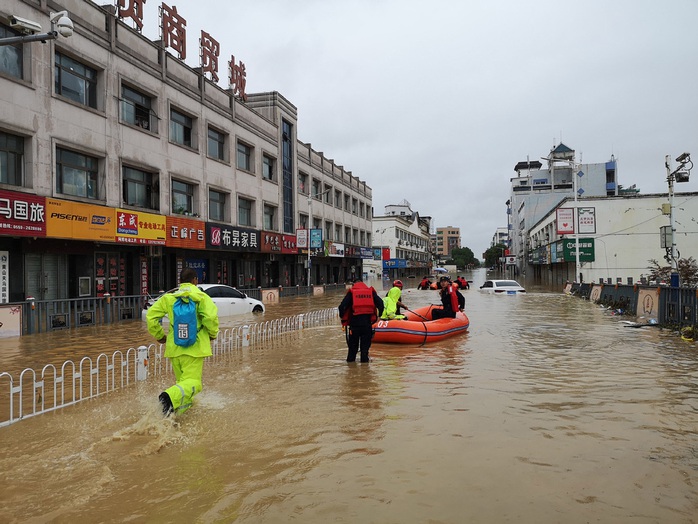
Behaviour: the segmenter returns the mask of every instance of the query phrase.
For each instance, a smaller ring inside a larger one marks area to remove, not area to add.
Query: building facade
[[[451,226],[445,227],[436,227],[436,250],[438,257],[443,260],[450,258],[453,248],[461,248],[461,241],[460,228]]]
[[[548,165],[544,168],[540,161],[531,161],[519,162],[515,167],[516,177],[511,178],[511,194],[506,204],[509,231],[508,246],[510,254],[516,261],[516,272],[526,275],[526,268],[533,248],[529,241],[531,227],[543,218],[563,200],[569,197],[574,198],[575,190],[578,196],[614,196],[618,194],[617,163],[613,157],[607,162],[592,164],[576,163],[575,151],[561,143],[550,151],[546,159]]]
[[[532,248],[528,258],[528,270],[537,281],[553,285],[561,285],[568,281],[573,282],[581,272],[583,282],[609,284],[624,284],[647,283],[652,259],[664,266],[669,266],[670,248],[662,246],[661,229],[670,225],[669,213],[674,214],[675,240],[680,258],[698,258],[698,230],[693,219],[698,213],[698,193],[675,193],[674,206],[670,208],[668,195],[654,194],[631,194],[620,196],[578,198],[578,220],[570,219],[575,202],[568,197],[530,228],[527,239]],[[579,268],[577,269],[576,245],[579,245]]]
[[[59,5],[42,0],[9,0],[0,7],[0,40],[24,34],[10,22],[13,14],[48,27],[51,11],[64,8],[75,26],[72,37],[0,46],[0,255],[8,271],[3,283],[3,301],[23,301],[28,295],[40,299],[145,294],[176,286],[180,270],[187,265],[198,270],[200,282],[218,282],[240,287],[265,287],[306,285],[309,261],[313,284],[343,282],[362,268],[363,259],[372,257],[372,189],[360,179],[298,138],[297,107],[277,92],[250,94],[244,92],[244,64],[229,63],[231,88],[218,87],[217,56],[207,44],[202,27],[199,43],[203,66],[195,69],[185,65],[182,46],[173,55],[173,40],[152,42],[124,22],[136,20],[137,12],[81,0],[65,0]]]
[[[405,201],[398,205],[389,205],[385,207],[385,215],[373,217],[372,227],[373,233],[373,259],[364,261],[364,270],[366,278],[400,279],[413,277],[418,278],[430,273],[432,268],[432,253],[430,249],[430,236],[431,218],[412,211],[409,202]]]

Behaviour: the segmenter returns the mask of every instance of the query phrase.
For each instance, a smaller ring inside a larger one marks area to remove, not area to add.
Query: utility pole
[[[678,272],[678,251],[676,243],[676,231],[674,213],[674,182],[689,182],[690,171],[693,166],[689,153],[684,153],[675,159],[680,164],[675,171],[671,171],[671,155],[665,155],[665,165],[667,172],[667,179],[669,195],[669,213],[671,236],[671,244],[669,257],[671,266],[671,272],[670,283],[671,287],[680,287],[680,276]]]

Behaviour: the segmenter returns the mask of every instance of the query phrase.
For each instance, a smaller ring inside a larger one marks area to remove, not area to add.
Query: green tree
[[[474,255],[471,249],[467,247],[462,248],[454,248],[451,252],[451,258],[445,263],[456,265],[457,268],[475,267],[479,267],[480,262]]]
[[[485,263],[486,267],[492,267],[499,266],[501,257],[505,255],[502,254],[508,249],[506,245],[500,243],[496,245],[491,247],[484,252],[485,259]]]

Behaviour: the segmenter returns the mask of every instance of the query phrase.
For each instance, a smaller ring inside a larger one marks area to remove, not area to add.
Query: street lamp
[[[311,284],[311,243],[312,221],[313,220],[312,213],[312,202],[314,197],[320,199],[333,188],[329,187],[324,192],[319,193],[314,196],[309,193],[308,198],[308,209],[309,213],[308,224],[308,235],[307,244],[308,248],[307,261],[307,285],[310,286]]]
[[[72,21],[69,17],[67,11],[61,11],[56,13],[50,12],[50,19],[51,29],[48,33],[35,34],[43,29],[39,23],[14,15],[10,16],[10,26],[24,35],[14,37],[0,38],[0,46],[21,43],[39,41],[45,44],[47,40],[57,39],[59,34],[65,38],[69,37],[73,34],[74,26]]]
[[[667,172],[667,178],[669,193],[669,210],[671,237],[671,247],[667,249],[667,256],[669,257],[671,265],[671,276],[670,278],[672,287],[678,287],[680,283],[678,271],[678,252],[676,242],[676,232],[673,209],[674,209],[674,183],[688,182],[691,170],[693,166],[689,153],[684,153],[675,159],[680,164],[673,172],[671,169],[671,159],[670,155],[665,155],[665,165]]]

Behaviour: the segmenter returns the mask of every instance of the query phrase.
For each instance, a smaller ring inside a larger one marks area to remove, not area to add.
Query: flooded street
[[[203,390],[194,409],[173,420],[160,417],[156,397],[165,384],[156,378],[92,401],[0,428],[1,521],[11,523],[135,522],[258,523],[409,523],[587,522],[690,523],[698,520],[698,346],[657,328],[629,328],[598,306],[574,297],[534,289],[526,296],[481,295],[477,289],[485,277],[484,271],[469,276],[476,281],[465,294],[470,333],[422,348],[373,344],[370,365],[346,364],[346,344],[339,324],[306,330],[205,366]],[[143,323],[136,322],[109,328],[92,328],[1,341],[0,370],[18,374],[22,369],[152,343]],[[264,317],[236,319],[235,324],[278,318],[339,305],[341,294],[320,297],[291,299],[270,307]],[[436,291],[417,291],[410,281],[402,299],[411,309],[436,302]]]

